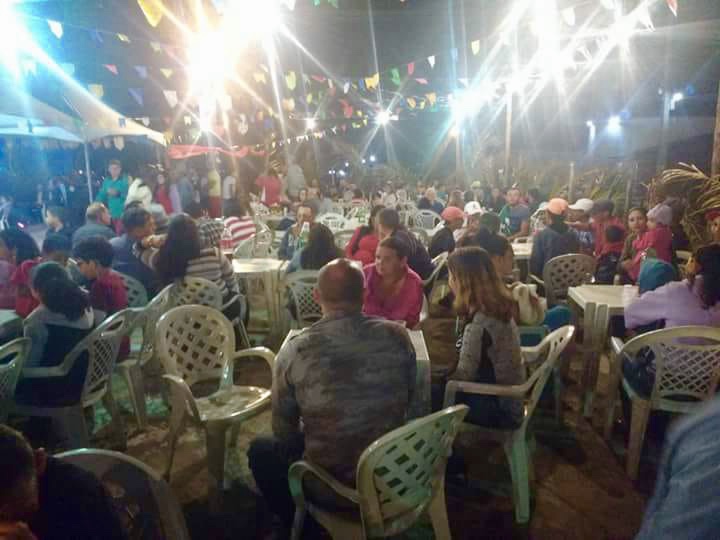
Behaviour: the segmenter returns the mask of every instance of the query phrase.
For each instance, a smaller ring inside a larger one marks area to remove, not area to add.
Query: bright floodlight
[[[622,125],[620,116],[616,115],[612,115],[608,120],[607,129],[610,134],[619,134],[622,129]]]
[[[459,137],[460,133],[460,129],[458,125],[453,125],[450,130],[450,136],[454,138],[455,138]]]
[[[366,160],[364,157],[362,160],[362,164],[366,164]]]
[[[0,47],[0,62],[11,72],[14,77],[19,77],[20,73],[18,58],[18,54],[28,42],[28,34],[23,25],[16,15],[12,2],[5,1],[0,2],[0,34],[2,37],[2,47]]]
[[[594,122],[592,120],[588,120],[586,123],[586,126],[589,128],[594,128],[595,126]]]
[[[346,168],[350,166],[349,162],[345,162],[345,166]]]
[[[375,155],[371,155],[370,158],[369,157],[371,163],[375,163],[376,161],[376,157]]]
[[[675,92],[672,96],[671,101],[671,106],[670,104],[671,111],[675,109],[676,104],[684,99],[684,94],[681,92]]]
[[[388,125],[391,119],[391,115],[388,111],[384,110],[379,112],[376,118],[376,121],[378,125],[383,126]]]
[[[339,176],[344,177],[346,174],[344,170],[339,170],[338,172]]]
[[[306,130],[314,130],[316,127],[316,120],[313,118],[307,118],[305,121]]]

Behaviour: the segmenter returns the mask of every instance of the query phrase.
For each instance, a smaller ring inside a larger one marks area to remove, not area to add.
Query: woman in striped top
[[[248,238],[256,232],[256,227],[253,216],[253,211],[247,198],[240,194],[237,199],[233,199],[227,202],[227,212],[224,221],[225,228],[229,230],[232,236],[232,247],[235,248],[243,240]]]
[[[152,238],[141,241],[140,259],[148,266],[154,269],[164,286],[184,277],[197,277],[206,279],[214,283],[219,287],[223,297],[224,306],[233,298],[237,297],[238,301],[225,308],[223,312],[231,321],[240,315],[242,300],[240,299],[238,283],[235,277],[231,262],[215,247],[203,247],[195,221],[186,214],[178,214],[170,220],[167,236],[159,249],[152,247]]]

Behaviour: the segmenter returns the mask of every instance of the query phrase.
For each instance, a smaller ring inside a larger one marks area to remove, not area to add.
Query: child
[[[672,222],[672,209],[664,204],[658,204],[648,212],[647,231],[636,239],[633,243],[635,254],[631,263],[628,268],[628,275],[633,281],[637,280],[642,262],[645,257],[653,257],[671,264],[673,259],[671,226]]]
[[[614,278],[623,248],[624,229],[615,225],[611,225],[605,228],[605,234],[603,244],[603,253],[599,256],[595,276],[595,283],[613,285]]]
[[[707,212],[705,216],[707,223],[708,223],[711,237],[711,243],[720,244],[720,209],[714,209]]]
[[[12,284],[11,279],[18,266],[27,260],[34,259],[39,257],[39,251],[35,242],[31,236],[19,229],[5,229],[0,232],[0,308],[5,309],[15,309],[17,290],[16,286]]]
[[[91,307],[99,312],[102,319],[128,307],[127,291],[124,282],[119,274],[111,269],[114,253],[113,249],[108,240],[100,237],[93,237],[81,241],[74,250],[74,256],[80,271],[90,284],[89,289],[89,299]]]
[[[633,246],[634,242],[647,231],[647,213],[645,209],[641,207],[635,207],[630,210],[628,214],[627,224],[629,233],[625,241],[618,268],[618,273],[623,277],[626,282],[630,280],[628,274],[636,254],[636,250]]]
[[[61,267],[66,268],[71,249],[71,242],[68,237],[58,234],[49,234],[43,242],[41,256],[33,259],[28,259],[18,266],[10,279],[10,283],[17,288],[17,293],[15,303],[15,310],[20,317],[25,318],[39,305],[37,298],[31,294],[30,285],[30,278],[32,269],[39,264],[43,262],[53,262],[58,263]]]
[[[55,367],[61,364],[67,355],[94,327],[94,316],[85,293],[69,278],[65,269],[59,264],[52,262],[46,262],[36,266],[32,271],[31,288],[32,296],[37,299],[38,306],[27,318],[24,323],[24,336],[31,338],[31,347],[24,367]],[[87,369],[87,362],[78,361],[67,375],[45,379],[21,379],[17,386],[15,399],[18,403],[51,406],[59,406],[76,403],[81,393]]]

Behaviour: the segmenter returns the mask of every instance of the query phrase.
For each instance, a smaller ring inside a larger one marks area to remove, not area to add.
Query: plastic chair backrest
[[[24,363],[30,350],[31,342],[29,338],[18,338],[0,347],[0,423],[5,422],[10,404],[13,400],[16,385]]]
[[[235,248],[233,254],[233,258],[241,259],[252,258],[254,249],[255,243],[256,234],[253,234],[248,237],[240,241]]]
[[[568,288],[581,285],[585,282],[588,275],[593,276],[596,268],[596,261],[593,257],[582,254],[567,254],[550,259],[546,264],[543,270],[543,279],[547,301],[550,306],[567,297]]]
[[[345,216],[341,213],[326,213],[321,215],[317,219],[318,222],[324,225],[333,231],[337,231],[345,229]]]
[[[221,379],[228,364],[235,351],[235,337],[232,323],[219,311],[211,307],[196,305],[184,305],[170,310],[160,318],[156,331],[156,341],[157,353],[161,360],[166,373],[179,376],[190,386],[200,381],[211,379]]]
[[[435,282],[443,268],[446,266],[449,253],[447,252],[443,252],[438,255],[432,259],[433,266],[434,264],[434,269],[429,277],[423,282],[425,287],[432,285]]]
[[[270,216],[270,211],[268,207],[261,203],[251,203],[251,206],[256,217],[266,217]]]
[[[435,212],[427,209],[423,209],[416,212],[414,216],[415,226],[427,230],[433,230],[437,225],[443,221],[441,216]]]
[[[643,347],[649,347],[655,355],[654,359],[656,374],[651,399],[654,408],[668,408],[676,411],[679,400],[690,399],[687,405],[692,405],[694,400],[706,400],[714,397],[720,378],[720,328],[697,326],[685,326],[654,331],[639,336],[627,342],[621,352],[632,356]]]
[[[187,277],[176,281],[168,292],[173,306],[193,304],[212,307],[219,310],[222,308],[223,302],[222,294],[218,286],[214,283],[203,278],[195,277]]]
[[[272,246],[274,238],[274,233],[268,226],[261,222],[256,225],[257,229],[253,246],[252,255],[253,257],[264,258],[269,256],[272,250]]]
[[[144,286],[136,279],[131,276],[117,272],[123,280],[127,292],[128,302],[128,307],[133,308],[137,308],[146,306],[148,302],[148,295]]]
[[[451,453],[454,440],[469,409],[464,405],[451,407],[411,422],[385,435],[370,445],[360,457],[357,468],[357,489],[359,493],[361,515],[366,534],[368,538],[391,536],[406,529],[421,515],[430,502],[435,491],[444,478],[447,459]]]
[[[322,318],[322,310],[313,297],[313,291],[317,285],[318,271],[300,271],[289,274],[285,279],[285,285],[290,292],[292,298],[295,305],[298,324],[301,329],[308,326]]]
[[[94,403],[104,395],[113,372],[123,338],[128,335],[131,323],[135,316],[132,310],[126,309],[115,314],[108,318],[73,348],[68,355],[66,361],[69,365],[73,365],[84,351],[88,353],[88,367],[81,395],[81,402],[84,406]]]
[[[181,508],[171,489],[158,473],[145,464],[134,458],[124,454],[106,450],[82,449],[59,454],[55,457],[93,474],[107,489],[128,533],[128,538],[146,538],[176,540],[191,540]]]
[[[427,247],[429,243],[429,236],[426,230],[418,227],[410,228],[410,231],[423,245]]]
[[[339,231],[334,233],[334,237],[335,245],[340,249],[344,250],[347,245],[352,238],[355,232],[354,230],[345,230]]]
[[[157,324],[161,316],[172,307],[172,298],[169,292],[173,285],[169,285],[147,304],[132,326],[139,327],[142,325],[142,345],[139,358],[139,363],[142,367],[153,358],[155,350],[155,335]]]

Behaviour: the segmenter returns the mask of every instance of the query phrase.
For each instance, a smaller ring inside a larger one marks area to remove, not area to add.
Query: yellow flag
[[[415,109],[417,104],[415,99],[413,98],[407,98],[407,102],[409,106],[411,109]]]
[[[286,78],[286,82],[288,89],[292,91],[296,88],[297,81],[295,71],[291,71],[287,73]]]
[[[255,82],[258,83],[262,82],[263,84],[267,84],[266,83],[265,73],[261,72],[256,72],[253,74]]]
[[[313,101],[313,95],[312,93],[308,93],[306,98],[306,102],[309,104],[311,104]]]
[[[437,97],[436,93],[427,93],[426,96],[431,106],[433,106],[436,102]]]
[[[377,73],[373,75],[373,76],[365,78],[365,83],[367,88],[371,90],[372,89],[376,88],[379,84],[379,73]]]
[[[98,99],[101,99],[104,95],[104,89],[103,85],[97,84],[90,84],[89,83],[88,88],[91,94]]]
[[[480,49],[480,41],[478,40],[471,42],[471,46],[473,55],[477,55],[479,53]]]
[[[164,8],[162,0],[138,0],[138,3],[148,22],[153,27],[157,27],[163,16]]]

